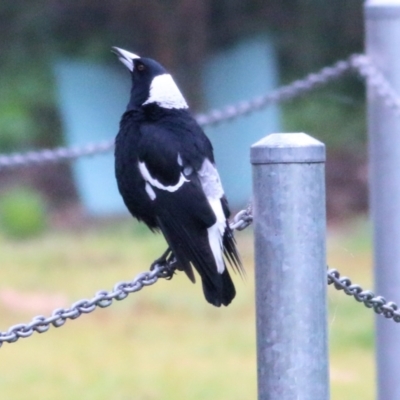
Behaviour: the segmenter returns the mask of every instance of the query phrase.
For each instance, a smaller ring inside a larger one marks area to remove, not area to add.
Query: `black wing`
[[[118,188],[124,202],[131,214],[139,220],[147,224],[152,231],[157,230],[158,224],[155,217],[153,205],[148,196],[145,190],[145,182],[139,171],[137,150],[140,139],[140,132],[139,128],[140,124],[136,120],[132,112],[128,112],[123,115],[120,125],[120,129],[115,142],[115,171]]]
[[[205,159],[213,159],[211,145],[199,127],[201,134],[192,130],[167,129],[158,125],[147,124],[142,126],[142,135],[138,153],[141,172],[148,184],[148,191],[153,198],[155,212],[158,223],[179,264],[185,271],[191,280],[195,281],[191,265],[195,267],[202,279],[203,287],[207,300],[216,305],[227,304],[232,300],[235,294],[235,290],[226,268],[219,271],[210,244],[208,229],[216,223],[217,217],[206,196],[199,178],[198,172]],[[221,237],[221,252],[224,245],[228,260],[237,267],[241,265],[240,260],[235,248],[232,234],[226,224],[224,237]],[[221,201],[221,208],[227,208],[226,204],[222,205]]]

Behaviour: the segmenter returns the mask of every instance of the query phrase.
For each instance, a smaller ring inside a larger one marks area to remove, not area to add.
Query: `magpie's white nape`
[[[234,299],[236,291],[226,265],[226,260],[241,276],[244,271],[228,221],[230,213],[228,205],[216,167],[211,143],[190,113],[186,102],[171,76],[161,64],[149,58],[143,58],[120,48],[113,47],[113,51],[131,73],[132,83],[131,93],[127,108],[122,117],[115,145],[115,169],[118,188],[130,213],[140,221],[145,222],[152,231],[162,231],[170,249],[163,255],[162,260],[173,258],[179,269],[184,271],[192,282],[196,282],[193,267],[201,277],[205,297],[208,302],[216,306],[227,305]]]
[[[151,83],[149,97],[143,105],[155,103],[164,108],[175,109],[184,109],[189,108],[185,100],[174,81],[170,74],[163,74],[155,77]]]

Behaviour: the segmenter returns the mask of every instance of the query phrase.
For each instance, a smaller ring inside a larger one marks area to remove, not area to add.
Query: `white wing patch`
[[[146,182],[146,186],[145,189],[151,200],[154,200],[156,196],[154,191],[152,187],[153,187],[170,192],[174,192],[178,190],[184,183],[190,181],[183,176],[181,172],[178,182],[174,185],[166,186],[162,184],[156,179],[151,176],[144,162],[139,162],[139,169],[143,178]]]
[[[152,201],[155,200],[156,196],[156,195],[151,185],[147,182],[145,184],[145,189],[148,195]]]
[[[204,192],[207,198],[216,198],[220,199],[224,194],[218,171],[217,171],[216,167],[212,164],[210,160],[206,158],[203,163],[202,166],[198,172],[199,178]]]
[[[223,260],[223,245],[222,241],[226,226],[226,219],[222,208],[221,199],[223,197],[224,193],[218,172],[215,166],[206,158],[203,163],[202,166],[198,172],[199,178],[204,192],[210,205],[213,210],[216,217],[216,223],[208,229],[208,240],[217,266],[217,270],[221,275],[225,268],[225,264]]]
[[[180,153],[178,153],[177,158],[177,162],[179,166],[183,166],[183,163]]]
[[[171,75],[169,74],[162,74],[164,75],[159,75],[154,78],[151,84],[149,98],[142,104],[144,105],[152,103],[157,103],[160,107],[170,109],[184,109],[189,108],[184,98],[178,88]]]
[[[207,198],[216,216],[217,220],[215,224],[208,228],[208,238],[209,242],[214,258],[216,262],[217,268],[218,273],[222,274],[225,268],[225,264],[223,260],[223,249],[222,239],[225,231],[226,221],[225,216],[223,212],[221,201],[220,199]]]
[[[193,168],[189,165],[188,165],[183,168],[183,174],[186,176],[188,176],[192,174],[193,172]],[[178,153],[177,160],[179,166],[181,167],[183,166],[183,162],[181,157],[180,154],[181,153]]]

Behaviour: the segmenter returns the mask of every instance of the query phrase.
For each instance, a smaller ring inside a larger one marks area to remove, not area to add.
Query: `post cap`
[[[367,0],[364,7],[365,10],[365,14],[368,19],[391,19],[400,17],[400,0]]]
[[[320,163],[325,162],[326,158],[325,151],[325,144],[304,133],[272,133],[251,146],[251,164],[258,164],[291,163]]]

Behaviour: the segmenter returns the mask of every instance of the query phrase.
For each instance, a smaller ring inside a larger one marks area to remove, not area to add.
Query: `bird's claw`
[[[156,260],[151,264],[150,269],[152,272],[156,267],[160,267],[160,276],[168,280],[172,279],[176,269],[177,269],[176,260],[175,256],[171,252],[167,250],[161,257]]]
[[[161,277],[165,278],[167,280],[171,280],[173,276],[175,273],[176,268],[175,267],[168,264],[167,264],[162,267],[164,267],[160,273]]]

